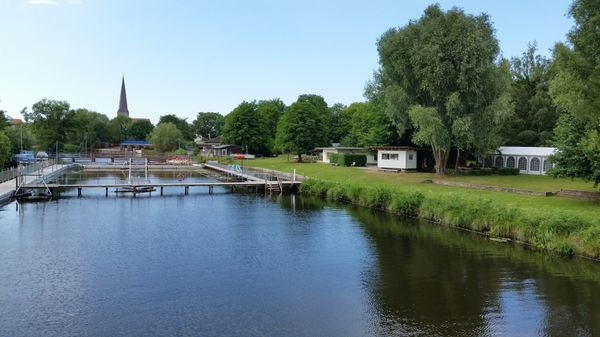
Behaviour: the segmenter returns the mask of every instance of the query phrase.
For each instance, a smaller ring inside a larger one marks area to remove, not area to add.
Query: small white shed
[[[407,170],[417,170],[417,149],[412,147],[379,147],[377,150],[377,167],[384,169]]]
[[[491,157],[493,166],[499,168],[519,168],[521,174],[541,175],[545,175],[548,170],[553,167],[553,163],[550,161],[549,157],[557,152],[557,148],[551,147],[525,147],[503,146],[497,149],[497,153]]]

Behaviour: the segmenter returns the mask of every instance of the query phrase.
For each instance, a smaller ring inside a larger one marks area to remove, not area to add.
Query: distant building
[[[557,148],[551,147],[525,147],[503,146],[498,148],[497,153],[489,157],[486,166],[492,166],[499,168],[518,168],[521,174],[541,175],[545,175],[549,169],[553,167],[553,163],[550,161],[549,157],[557,153]]]
[[[119,145],[121,149],[125,151],[140,150],[152,147],[152,145],[150,142],[143,140],[123,140]]]
[[[122,78],[122,82],[120,96],[119,107],[117,113],[119,115],[126,116],[124,117],[129,117],[129,113],[127,104],[126,89],[125,90],[124,75]]]

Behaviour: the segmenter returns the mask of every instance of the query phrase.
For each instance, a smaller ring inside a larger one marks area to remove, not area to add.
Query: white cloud
[[[77,5],[81,3],[81,1],[79,0],[25,0],[26,5],[41,5],[48,6],[67,5]]]

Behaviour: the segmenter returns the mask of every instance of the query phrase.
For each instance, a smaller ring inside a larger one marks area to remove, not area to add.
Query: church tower
[[[129,117],[129,113],[127,103],[126,93],[124,80],[124,76],[123,75],[121,89],[119,107],[117,113],[118,115],[122,115],[128,117]]]

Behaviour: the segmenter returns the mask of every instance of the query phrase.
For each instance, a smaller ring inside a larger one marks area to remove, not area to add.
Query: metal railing
[[[55,159],[49,159],[51,160],[39,161],[31,164],[25,165],[19,167],[7,169],[0,171],[0,183],[2,183],[16,178],[19,174],[24,175],[31,175],[47,167],[55,164]]]

